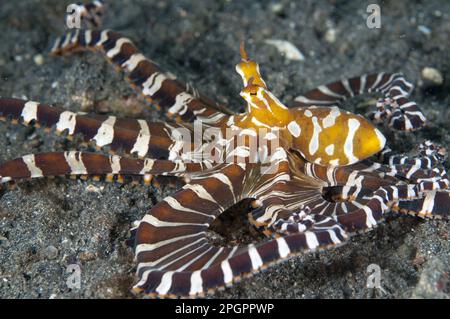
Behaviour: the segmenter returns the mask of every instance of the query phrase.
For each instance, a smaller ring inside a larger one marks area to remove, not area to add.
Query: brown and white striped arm
[[[35,154],[31,154],[12,160],[5,162],[0,165],[0,183],[17,182],[37,178],[69,175],[74,176],[90,177],[97,179],[104,176],[107,181],[114,181],[123,182],[125,176],[132,177],[134,182],[138,178],[146,184],[150,183],[154,175],[171,176],[185,176],[186,174],[198,172],[205,168],[199,163],[185,163],[181,161],[174,162],[166,160],[142,159],[136,159],[118,156],[119,155],[104,155],[95,153],[72,151],[65,152],[54,152]]]
[[[397,203],[393,206],[393,210],[402,213],[414,215],[424,218],[439,218],[448,219],[450,214],[449,209],[450,195],[450,191],[443,191],[435,190],[424,193],[426,194],[421,198],[408,201],[401,201]]]
[[[420,143],[418,149],[418,156],[412,157],[412,158],[404,154],[397,154],[387,147],[379,154],[379,159],[382,163],[387,164],[391,166],[398,165],[409,165],[414,166],[418,168],[425,169],[431,169],[436,166],[443,163],[446,156],[446,149],[427,140],[427,141]]]
[[[208,175],[193,176],[189,184],[173,195],[168,197],[153,207],[150,211],[140,222],[136,231],[135,244],[135,253],[138,264],[137,273],[139,280],[134,289],[138,293],[143,293],[149,297],[179,295],[183,296],[203,294],[207,291],[206,287],[223,285],[219,278],[212,276],[202,278],[201,272],[205,273],[213,264],[222,262],[236,253],[236,249],[224,247],[213,247],[206,238],[206,231],[215,218],[227,208],[241,200],[243,183],[245,172],[239,165],[230,164]]]
[[[349,170],[344,167],[326,167],[309,163],[304,163],[298,167],[304,171],[300,178],[307,176],[314,180],[311,185],[317,184],[316,188],[303,186],[294,179],[290,181],[282,180],[272,185],[262,193],[255,197],[259,207],[250,213],[250,222],[258,227],[264,227],[267,234],[275,232],[281,233],[305,232],[322,218],[315,216],[325,216],[334,219],[341,215],[359,211],[362,207],[370,204],[370,196],[383,185],[389,185],[389,182],[379,178],[376,174],[372,174],[355,170]],[[365,219],[369,222],[363,226],[369,228],[377,224],[372,222],[380,219],[387,209],[386,201],[378,197],[373,204],[373,211],[368,209],[365,213]],[[327,189],[331,189],[335,193],[324,196]]]
[[[386,213],[390,212],[392,206],[399,207],[408,207],[411,211],[421,205],[432,207],[431,203],[434,199],[430,194],[448,189],[449,185],[446,175],[438,171],[431,171],[415,170],[411,173],[411,169],[406,168],[402,174],[385,175],[384,171],[392,169],[380,164],[372,165],[368,161],[344,167],[326,167],[306,162],[299,162],[300,172],[316,180],[317,188],[297,186],[292,180],[281,180],[267,188],[259,197],[255,195],[256,201],[259,205],[249,216],[250,222],[256,226],[265,228],[266,234],[304,232],[314,225],[317,219],[315,216],[327,216],[337,221],[347,233],[370,229],[378,224]],[[435,206],[438,208],[445,207],[443,196],[439,195],[440,203]],[[420,216],[425,209],[415,211]],[[438,216],[442,216],[443,212],[437,211]],[[405,180],[411,183],[406,185]],[[298,177],[304,178],[303,174]]]
[[[15,123],[21,122],[26,125],[31,124],[48,129],[54,128],[57,133],[65,133],[69,139],[78,134],[82,135],[85,142],[93,143],[97,148],[106,148],[114,152],[122,151],[127,154],[134,154],[141,158],[148,157],[158,159],[177,159],[181,150],[190,150],[194,147],[184,138],[193,134],[187,134],[189,129],[179,124],[170,124],[110,116],[91,114],[82,114],[69,111],[36,102],[10,98],[0,98],[0,120],[9,120]]]
[[[383,94],[383,98],[377,103],[377,110],[368,116],[375,121],[382,121],[387,120],[390,126],[396,129],[409,131],[422,128],[425,124],[426,119],[422,112],[415,102],[410,100],[409,96],[413,89],[413,85],[405,80],[402,74],[396,73],[378,73],[376,74],[364,75],[323,85],[295,98],[295,103],[292,105],[299,107],[316,105],[319,106],[330,106],[342,103],[347,99],[358,95],[377,92]]]
[[[131,40],[114,31],[108,30],[99,31],[93,30],[77,30],[68,33],[56,40],[51,50],[52,55],[62,55],[78,51],[89,50],[99,51],[105,54],[109,61],[127,74],[127,79],[134,88],[141,92],[150,103],[166,110],[169,117],[174,117],[185,122],[192,122],[198,117],[219,120],[226,116],[224,112],[229,112],[188,85],[177,80],[173,74],[163,71],[157,64],[140,53]]]
[[[336,245],[345,241],[347,237],[344,231],[331,219],[318,217],[316,224],[304,233],[289,235],[258,244],[232,247],[216,247],[208,242],[205,235],[207,228],[222,211],[241,199],[245,180],[251,173],[237,165],[229,165],[216,173],[196,179],[182,190],[168,197],[154,207],[141,221],[136,233],[136,256],[138,263],[137,273],[139,280],[134,289],[136,293],[141,293],[149,297],[169,297],[182,296],[189,297],[202,296],[224,286],[228,286],[244,277],[257,272],[275,263],[300,253]]]

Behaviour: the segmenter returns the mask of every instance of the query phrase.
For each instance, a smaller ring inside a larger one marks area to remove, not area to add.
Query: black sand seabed
[[[193,83],[202,91],[237,110],[244,106],[238,94],[242,84],[233,67],[238,62],[238,42],[245,37],[249,54],[261,64],[262,71],[273,92],[286,103],[309,88],[343,77],[381,71],[401,71],[417,86],[413,95],[429,119],[429,126],[420,132],[406,134],[383,129],[392,148],[400,152],[413,150],[421,140],[430,139],[447,147],[449,140],[449,73],[450,1],[392,1],[381,3],[382,29],[369,29],[366,25],[366,3],[359,1],[275,1],[258,3],[251,1],[110,1],[105,27],[120,31],[135,41],[144,53],[181,78]],[[83,181],[36,180],[0,193],[0,298],[131,298],[130,288],[134,281],[133,253],[123,245],[132,221],[139,219],[158,201],[175,190],[172,186],[159,189]],[[449,298],[449,262],[448,222],[419,220],[409,217],[394,217],[374,231],[352,238],[349,244],[333,250],[291,259],[213,296],[225,298],[351,298],[372,297],[383,298],[424,297]],[[158,120],[163,116],[134,98],[133,92],[100,55],[81,54],[66,58],[52,58],[47,55],[52,39],[64,32],[63,13],[69,1],[4,1],[0,2],[0,95],[32,99],[76,111],[95,111]],[[44,133],[39,130],[0,123],[0,162],[29,153],[74,148],[77,144]],[[263,43],[267,39],[279,39],[291,41],[306,56],[304,61],[289,61],[273,47]],[[247,230],[244,221],[233,225],[225,220],[221,226],[237,242],[257,237]],[[385,291],[366,289],[367,267],[370,263],[381,266],[381,283]],[[81,290],[66,287],[66,265],[80,263],[82,271]],[[423,67],[435,67],[444,77],[444,84],[434,84],[421,78]],[[369,107],[350,102],[346,108],[364,114]]]

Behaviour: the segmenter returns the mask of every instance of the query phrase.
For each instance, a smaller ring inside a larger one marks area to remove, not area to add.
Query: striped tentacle
[[[26,125],[31,124],[48,129],[55,127],[57,133],[66,132],[68,138],[81,133],[85,142],[91,142],[99,148],[107,148],[113,152],[121,151],[127,154],[136,154],[139,158],[149,157],[159,159],[176,159],[182,150],[191,150],[193,147],[187,137],[192,138],[188,128],[177,124],[170,125],[165,123],[149,122],[142,120],[129,119],[93,114],[82,114],[69,111],[36,102],[9,98],[0,98],[0,120],[10,119],[14,123],[21,122]]]
[[[140,223],[136,235],[136,256],[138,263],[137,274],[140,280],[133,289],[138,293],[142,293],[150,297],[197,296],[209,293],[221,287],[230,285],[244,276],[250,275],[275,263],[299,253],[337,245],[345,241],[348,235],[329,218],[318,218],[314,226],[306,232],[282,237],[258,244],[229,247],[217,247],[207,242],[205,235],[207,228],[218,215],[233,203],[238,202],[245,194],[243,181],[252,174],[237,165],[230,165],[211,175],[194,179],[192,183],[185,186],[183,190],[165,199],[148,213]]]
[[[393,176],[409,180],[410,182],[418,184],[421,191],[444,189],[449,188],[449,181],[447,171],[441,166],[446,156],[446,150],[442,147],[436,145],[429,141],[425,141],[419,145],[419,155],[415,157],[409,157],[406,155],[399,155],[394,153],[387,147],[380,155],[381,161],[389,165],[379,165],[377,171],[381,172],[387,175]]]
[[[394,185],[392,189],[386,188],[386,190],[392,192],[395,196],[389,200],[392,204],[392,210],[415,215],[422,217],[448,217],[448,211],[445,207],[449,205],[448,191],[450,184],[447,173],[445,169],[436,167],[428,169],[429,161],[408,160],[402,157],[402,161],[414,161],[415,165],[407,164],[389,166],[378,164],[375,171],[383,173],[379,175],[383,179],[390,177],[400,178]],[[406,186],[406,191],[399,191],[399,187],[405,189]],[[427,165],[420,165],[420,163],[427,163]],[[405,186],[405,182],[410,184]],[[424,169],[420,167],[428,167]]]
[[[320,189],[312,187],[300,187],[297,183],[280,179],[278,181],[266,188],[261,192],[257,192],[252,196],[256,200],[254,204],[255,208],[249,215],[249,219],[250,223],[259,228],[263,228],[265,233],[269,235],[273,232],[273,227],[279,219],[283,220],[288,219],[295,213],[301,210],[320,198],[321,194]]]
[[[403,213],[409,214],[416,215],[423,218],[449,218],[450,192],[448,191],[441,191],[435,190],[424,193],[426,194],[421,198],[408,201],[401,201],[397,203],[393,206],[393,210]]]
[[[105,155],[93,153],[73,151],[65,152],[53,152],[27,155],[13,160],[8,161],[0,165],[0,183],[15,182],[36,178],[69,175],[74,176],[93,177],[97,179],[101,176],[106,176],[106,181],[117,181],[122,182],[124,176],[130,176],[136,178],[141,178],[145,184],[150,184],[153,175],[180,176],[203,170],[202,164],[192,163],[185,163],[181,161],[174,162],[166,160],[140,159],[127,158],[116,155]]]
[[[449,179],[446,170],[442,167],[435,167],[431,169],[427,168],[421,168],[419,163],[429,163],[427,162],[412,160],[407,160],[416,164],[415,165],[409,164],[397,164],[390,166],[372,162],[369,160],[365,160],[357,164],[363,168],[357,168],[357,169],[377,175],[384,180],[390,180],[393,186],[401,181],[416,185],[420,193],[431,190],[447,189],[449,186]],[[421,165],[423,166],[428,167],[427,165]]]
[[[337,216],[338,223],[342,224],[346,230],[350,232],[357,231],[365,231],[373,227],[383,219],[383,212],[380,212],[380,206],[386,205],[391,210],[405,212],[423,217],[448,217],[448,211],[446,207],[448,207],[450,199],[447,191],[434,191],[422,193],[416,184],[402,184],[401,185],[381,187],[370,197],[368,202],[358,210],[347,214]],[[432,207],[436,204],[436,208]]]
[[[252,206],[255,208],[248,216],[250,223],[259,228],[264,228],[267,230],[269,225],[272,224],[273,216],[277,216],[278,214],[285,215],[298,208],[313,198],[319,186],[317,185],[306,183],[305,186],[298,182],[292,179],[292,175],[289,171],[289,159],[284,156],[274,154],[271,159],[272,163],[276,163],[276,170],[263,173],[248,179],[246,186],[248,197],[253,198]]]
[[[280,233],[292,233],[308,231],[318,221],[324,220],[326,221],[333,220],[339,229],[348,234],[372,229],[383,220],[386,213],[390,211],[392,205],[396,204],[402,200],[414,201],[419,199],[419,193],[415,185],[404,185],[394,186],[381,186],[376,191],[363,195],[348,202],[334,203],[328,201],[322,198],[317,198],[307,205],[294,211],[288,211],[279,208],[275,215],[269,207],[265,207],[265,214],[271,214],[272,219],[271,223],[267,225],[267,233],[275,232]]]
[[[391,149],[385,149],[380,156],[382,161],[388,165],[380,165],[377,170],[389,175],[403,178],[416,185],[417,190],[420,196],[414,199],[395,202],[392,209],[399,212],[425,217],[448,218],[449,190],[450,184],[446,170],[441,165],[446,157],[446,149],[429,141],[425,141],[419,145],[419,155],[411,158],[405,155],[394,154]]]
[[[69,33],[57,39],[51,50],[52,55],[59,55],[89,49],[103,52],[109,61],[127,74],[127,79],[133,87],[139,90],[151,104],[167,109],[168,117],[174,117],[185,122],[191,122],[198,117],[219,120],[225,117],[225,108],[220,106],[191,87],[178,81],[173,74],[163,71],[157,64],[140,53],[131,40],[114,31],[108,30],[99,31],[91,30],[84,31],[79,30]]]
[[[324,216],[335,218],[339,215],[348,214],[359,210],[369,204],[371,195],[383,185],[389,185],[391,181],[380,179],[376,174],[352,170],[345,167],[326,167],[306,162],[299,166],[300,171],[296,174],[304,180],[303,174],[314,180],[309,186],[290,185],[285,182],[280,183],[269,189],[258,199],[262,205],[251,213],[253,223],[257,226],[264,226],[269,234],[275,231],[279,233],[299,231],[305,231],[312,225],[317,216]],[[387,208],[386,203],[382,202],[379,213],[383,215]],[[286,191],[280,191],[283,187]],[[335,193],[330,194],[330,190]],[[315,183],[316,187],[312,187]]]
[[[366,193],[372,193],[381,187],[392,185],[409,184],[419,196],[428,191],[437,190],[446,190],[449,186],[448,176],[445,170],[440,168],[426,169],[422,169],[416,165],[400,165],[388,166],[370,162],[367,160],[347,167],[329,168],[309,163],[305,163],[303,167],[305,173],[326,182],[327,186],[334,190],[335,196],[338,200],[352,200],[356,203],[363,204],[363,199],[368,197]],[[399,197],[400,201],[404,198]],[[342,186],[341,188],[335,186]]]
[[[340,223],[339,225],[334,218],[324,215],[316,214],[312,214],[309,207],[302,207],[300,210],[291,212],[289,215],[284,217],[278,215],[273,223],[269,226],[269,230],[277,233],[278,234],[285,234],[304,233],[308,235],[309,232],[320,229],[327,231],[332,239],[333,243],[337,245],[342,243],[342,238],[345,239],[349,236]],[[308,245],[311,250],[314,250],[314,245]]]
[[[211,245],[206,238],[206,231],[215,218],[226,209],[242,199],[243,181],[246,171],[238,165],[228,164],[211,173],[191,176],[191,181],[175,194],[167,197],[161,202],[154,206],[148,214],[140,221],[136,234],[136,245],[135,252],[138,263],[137,274],[140,280],[133,289],[139,293],[144,293],[149,296],[192,295],[204,293],[203,284],[210,285],[220,284],[214,276],[201,279],[200,271],[207,269],[213,264],[219,263],[230,257],[236,253],[237,248],[217,247]]]
[[[361,198],[366,202],[359,205],[359,209],[348,214],[337,215],[337,220],[348,232],[359,231],[365,231],[372,228],[383,219],[384,214],[391,210],[395,211],[408,209],[411,214],[413,211],[420,216],[432,216],[433,213],[440,216],[447,214],[445,207],[449,205],[449,197],[441,194],[447,192],[443,191],[438,191],[439,203],[433,211],[434,194],[436,189],[443,190],[448,189],[448,182],[433,182],[430,188],[424,188],[424,182],[409,184],[399,182],[397,185],[382,186],[370,195],[366,195]],[[361,202],[355,200],[353,203]],[[418,211],[417,207],[422,207]]]
[[[75,12],[72,12],[66,16],[66,24],[69,26],[73,18],[73,14],[79,14],[82,23],[91,28],[95,28],[101,26],[102,22],[103,15],[105,11],[105,4],[103,0],[96,0],[91,2],[85,3],[77,3],[76,6]]]
[[[409,96],[414,86],[405,79],[400,73],[379,73],[377,74],[364,75],[331,83],[309,91],[303,95],[298,96],[295,100],[294,106],[306,106],[319,105],[330,106],[340,104],[347,99],[362,94],[376,92],[382,93],[385,96],[377,102],[377,111],[370,114],[370,118],[375,121],[381,121],[387,118],[390,126],[396,129],[409,131],[419,129],[424,126],[426,119],[422,112],[415,102],[409,100]]]
[[[208,267],[191,268],[191,264],[182,271],[164,270],[155,269],[146,271],[145,282],[140,282],[134,289],[139,293],[145,293],[147,297],[196,297],[211,293],[226,286],[228,287],[239,281],[271,266],[300,254],[328,248],[343,244],[349,236],[332,220],[327,218],[322,221],[318,221],[315,226],[306,232],[287,235],[258,244],[251,244],[241,247],[236,246],[229,248],[215,248],[214,263],[204,265]],[[193,254],[197,256],[199,249],[196,244],[192,248]],[[205,254],[209,259],[211,254],[208,249]]]
[[[263,232],[267,235],[272,235],[275,233],[281,234],[302,233],[310,231],[322,224],[332,223],[328,230],[331,232],[338,232],[342,237],[346,238],[345,231],[328,216],[315,213],[311,213],[311,207],[315,207],[319,203],[324,202],[320,190],[314,188],[300,187],[291,183],[285,183],[281,182],[274,185],[263,194],[257,198],[258,207],[249,214],[249,219],[252,224],[259,228],[263,228]],[[329,234],[336,239],[337,234]],[[337,240],[335,244],[340,243]]]
[[[282,204],[278,207],[271,203],[263,205],[254,212],[260,219],[262,215],[268,222],[265,226],[269,231],[281,233],[287,232],[304,231],[313,224],[314,216],[327,216],[336,220],[348,233],[370,229],[383,220],[385,214],[390,211],[392,205],[397,205],[402,201],[420,200],[421,196],[427,196],[421,183],[407,184],[391,176],[380,177],[375,170],[364,171],[364,167],[371,167],[361,163],[346,167],[325,167],[310,163],[303,163],[300,167],[300,172],[320,182],[323,189],[309,190],[310,194],[305,195],[298,192],[297,196],[301,197],[301,205],[290,209]],[[295,202],[295,191],[288,191],[290,201]],[[435,189],[446,189],[444,185],[439,185],[435,182]],[[282,196],[277,196],[279,201]],[[272,188],[271,193],[276,191]],[[322,194],[324,190],[327,194]]]
[[[443,169],[439,168],[427,169],[421,169],[413,165],[397,165],[391,166],[381,165],[377,165],[376,170],[370,171],[359,170],[356,166],[362,166],[363,162],[358,165],[342,168],[330,168],[326,169],[322,167],[316,167],[313,171],[315,176],[327,182],[328,186],[344,185],[341,190],[340,198],[345,200],[349,198],[359,197],[360,191],[373,192],[381,186],[394,185],[405,183],[416,185],[417,189],[420,193],[430,190],[445,189],[449,188],[449,182],[447,172]],[[341,171],[340,175],[345,178],[338,183],[334,180],[340,173],[332,173],[332,170]]]
[[[394,153],[391,149],[387,147],[380,153],[379,158],[382,163],[387,164],[391,166],[396,165],[411,165],[423,169],[430,169],[438,165],[443,163],[446,155],[446,150],[442,147],[431,142],[427,140],[419,145],[419,155],[412,158],[404,154],[398,154]]]
[[[446,170],[442,168],[436,167],[432,169],[423,169],[416,165],[406,164],[402,165],[399,164],[390,166],[382,165],[376,170],[380,172],[380,176],[390,176],[408,180],[412,183],[418,183],[424,181],[428,181],[432,182],[437,181],[444,181],[448,179],[448,176]]]

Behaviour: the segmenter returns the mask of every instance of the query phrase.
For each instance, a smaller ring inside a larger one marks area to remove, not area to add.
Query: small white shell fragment
[[[44,63],[44,58],[42,54],[38,54],[34,56],[33,55],[33,60],[36,65],[43,65]]]
[[[427,36],[429,36],[431,34],[432,30],[428,27],[424,25],[419,25],[418,28],[419,31]]]
[[[443,79],[442,73],[438,70],[434,68],[430,67],[424,67],[422,70],[421,74],[423,79],[431,82],[437,85],[442,85],[444,80]]]
[[[303,61],[305,60],[305,58],[301,51],[290,42],[285,40],[271,39],[267,39],[269,40],[265,40],[265,43],[276,47],[280,53],[284,54],[286,58],[290,60]]]
[[[104,186],[98,187],[95,186],[91,184],[90,184],[86,187],[86,191],[89,192],[101,193],[104,189]]]
[[[332,28],[331,28],[327,30],[324,37],[326,42],[331,43],[335,43],[336,41],[336,29]]]

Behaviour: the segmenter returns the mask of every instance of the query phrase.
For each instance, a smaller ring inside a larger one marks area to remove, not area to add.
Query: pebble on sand
[[[35,64],[39,66],[44,64],[44,58],[42,54],[38,54],[34,56],[33,55],[33,60]]]
[[[330,43],[334,43],[336,42],[336,38],[337,34],[336,29],[332,28],[331,28],[327,30],[324,37],[326,42]]]
[[[272,45],[276,47],[280,53],[284,54],[286,58],[290,60],[303,61],[305,60],[305,57],[295,45],[288,41],[284,40],[273,39],[269,39],[264,42],[267,44]]]
[[[434,68],[430,67],[426,67],[422,69],[422,74],[421,72],[422,79],[434,83],[432,84],[441,85],[443,84],[443,78],[442,73],[438,70]]]
[[[44,256],[49,259],[52,260],[56,258],[57,258],[58,254],[58,249],[55,247],[51,245],[47,247],[46,247],[44,251]]]

